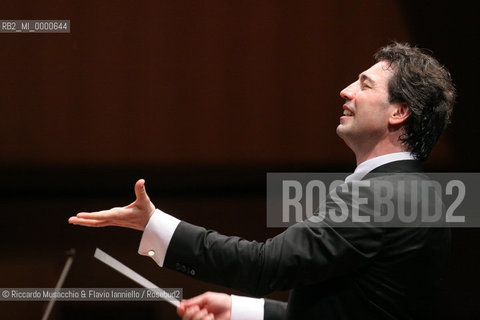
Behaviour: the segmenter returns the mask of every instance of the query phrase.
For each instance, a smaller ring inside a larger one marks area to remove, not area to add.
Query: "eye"
[[[361,87],[362,89],[366,89],[371,88],[369,85],[364,82],[362,84],[361,82]]]

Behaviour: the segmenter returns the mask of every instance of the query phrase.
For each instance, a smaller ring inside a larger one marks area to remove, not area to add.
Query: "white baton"
[[[145,288],[150,289],[155,292],[159,293],[161,296],[168,297],[172,297],[165,300],[174,306],[178,308],[180,301],[176,299],[159,287],[137,273],[128,267],[98,248],[95,249],[94,257],[108,265],[122,274],[127,277],[134,281]]]

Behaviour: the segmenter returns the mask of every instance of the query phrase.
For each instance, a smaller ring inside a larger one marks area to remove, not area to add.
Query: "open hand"
[[[71,224],[93,227],[118,226],[139,230],[144,230],[150,218],[153,214],[155,210],[155,207],[147,195],[145,188],[145,180],[141,179],[135,183],[135,190],[136,200],[128,206],[112,208],[112,209],[94,212],[83,212],[79,213],[75,216],[70,217],[68,221]]]

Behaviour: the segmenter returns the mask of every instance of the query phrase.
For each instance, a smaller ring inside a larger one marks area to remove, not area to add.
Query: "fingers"
[[[84,219],[104,220],[111,219],[118,215],[120,212],[121,208],[111,208],[113,209],[99,211],[97,212],[81,212],[76,215],[76,217]]]
[[[203,320],[212,319],[213,315],[208,313],[209,312],[205,309],[202,309],[192,314],[191,320]],[[188,313],[188,308],[187,311]]]
[[[215,320],[215,318],[213,314],[209,314],[203,319],[206,320]]]
[[[200,308],[197,306],[193,306],[191,307],[186,309],[186,310],[182,318],[182,320],[192,320],[194,316],[198,311],[199,313]]]
[[[209,291],[198,296],[188,299],[182,300],[178,309],[177,308],[177,313],[181,316],[183,320],[214,320],[214,314],[209,312],[206,307],[208,303]]]
[[[79,218],[75,216],[71,217],[70,217],[68,221],[70,224],[79,225],[90,227],[103,227],[109,225],[103,220],[87,219]]]
[[[214,320],[214,315],[210,313],[208,313],[207,309],[201,309],[196,305],[193,306],[189,308],[187,308],[183,315],[182,320]]]
[[[186,308],[196,305],[197,305],[201,308],[208,302],[207,299],[207,293],[203,293],[203,294],[196,296],[190,299],[188,299],[182,300],[182,305]]]
[[[75,216],[69,218],[68,222],[71,224],[78,225],[93,227],[101,227],[115,224],[115,218],[119,216],[121,208],[111,208],[113,209],[94,212],[83,212],[79,213]]]

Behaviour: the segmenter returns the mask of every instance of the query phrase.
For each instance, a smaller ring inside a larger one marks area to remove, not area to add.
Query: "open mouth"
[[[353,117],[354,115],[354,113],[345,105],[343,105],[343,116],[348,117]]]

